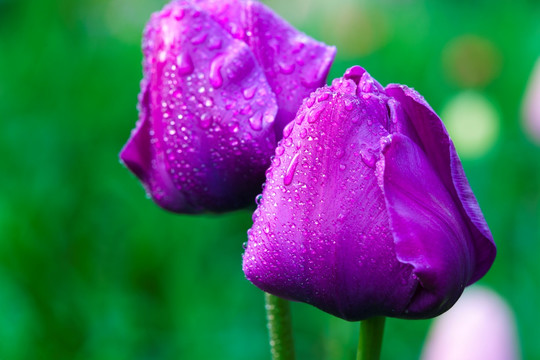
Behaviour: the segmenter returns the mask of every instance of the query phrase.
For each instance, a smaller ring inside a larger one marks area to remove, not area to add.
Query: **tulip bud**
[[[485,274],[493,262],[496,251],[491,234],[465,176],[456,151],[441,120],[417,92],[405,86],[392,84],[384,88],[359,66],[348,69],[343,77],[311,94],[301,106],[295,119],[284,130],[284,137],[276,149],[259,205],[253,216],[254,223],[248,234],[249,239],[243,259],[243,268],[247,279],[263,290],[286,299],[306,302],[336,316],[349,320],[361,320],[374,316],[387,316],[403,318],[429,318],[447,311],[460,296],[465,286],[473,283]]]
[[[503,299],[493,291],[486,288],[474,286],[464,292],[463,296],[453,308],[443,315],[435,320],[430,330],[422,355],[422,360],[516,360],[520,359],[515,320],[512,311]]]
[[[169,3],[161,12],[153,14],[145,29],[143,44],[143,77],[139,99],[139,121],[119,156],[124,164],[141,180],[147,191],[158,204],[168,210],[184,213],[195,213],[207,210],[218,212],[236,209],[249,204],[260,189],[270,159],[283,128],[294,116],[303,98],[316,88],[324,84],[335,50],[300,33],[265,6],[255,1],[227,0],[180,0]]]

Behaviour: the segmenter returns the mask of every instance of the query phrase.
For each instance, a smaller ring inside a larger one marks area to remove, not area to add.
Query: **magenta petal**
[[[399,134],[392,134],[384,141],[383,157],[379,165],[383,169],[381,182],[396,246],[396,255],[399,261],[414,266],[414,274],[421,283],[407,309],[407,316],[433,317],[447,310],[459,297],[474,270],[474,250],[468,239],[468,232],[463,233],[465,226],[458,208],[422,149],[406,136]]]
[[[328,46],[311,38],[297,30],[263,4],[257,1],[249,1],[250,7],[247,30],[250,34],[247,41],[264,70],[269,83],[276,95],[279,109],[276,119],[276,129],[282,129],[294,118],[303,99],[316,89],[324,85],[336,52],[335,47]]]
[[[279,109],[276,119],[276,134],[280,139],[282,129],[294,118],[302,100],[315,90],[325,84],[328,73],[336,52],[335,47],[328,46],[300,32],[266,6],[258,1],[226,0],[198,0],[197,5],[210,11],[215,19],[235,37],[246,42],[252,50],[258,62],[264,70],[267,79],[273,91],[276,95]]]
[[[263,175],[275,146],[274,120],[277,109],[275,97],[266,81],[264,73],[246,43],[235,39],[207,14],[183,2],[173,2],[153,16],[145,31],[143,96],[139,105],[141,122],[121,155],[121,159],[141,180],[156,202],[167,209],[178,212],[222,211],[235,209],[252,202],[263,181]]]
[[[405,86],[392,84],[386,87],[386,92],[400,103],[405,112],[409,122],[413,125],[417,144],[423,149],[447,190],[454,200],[460,212],[466,221],[467,227],[471,233],[470,238],[474,252],[472,259],[474,263],[472,275],[466,285],[472,284],[483,276],[488,270],[494,261],[496,250],[491,233],[469,184],[454,146],[441,120],[419,93]]]

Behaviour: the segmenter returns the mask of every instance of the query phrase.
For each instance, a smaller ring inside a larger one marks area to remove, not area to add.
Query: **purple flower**
[[[183,0],[170,2],[161,12],[153,14],[144,32],[143,50],[144,56],[143,69],[144,75],[139,96],[139,122],[119,156],[124,164],[141,180],[147,191],[161,207],[176,212],[195,213],[207,210],[219,212],[236,209],[252,202],[264,179],[264,174],[284,126],[293,118],[304,97],[324,83],[336,49],[319,43],[299,32],[265,6],[255,1],[227,0]]]
[[[466,286],[480,279],[492,264],[496,251],[490,232],[466,178],[452,142],[439,117],[415,90],[394,83],[384,88],[359,66],[347,70],[343,78],[334,80],[331,87],[320,88],[304,101],[294,121],[284,129],[284,138],[276,149],[259,205],[253,216],[254,224],[248,233],[249,241],[243,258],[245,277],[263,290],[288,299],[306,302],[334,315],[349,320],[359,320],[378,315],[405,318],[428,318],[441,314],[454,304]]]

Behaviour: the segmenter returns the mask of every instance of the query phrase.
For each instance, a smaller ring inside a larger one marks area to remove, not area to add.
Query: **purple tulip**
[[[465,287],[481,278],[492,264],[496,251],[490,232],[466,178],[452,142],[439,117],[415,90],[394,83],[384,88],[359,66],[348,69],[343,78],[334,80],[331,87],[320,88],[304,101],[294,121],[284,129],[284,138],[277,147],[257,209],[253,216],[254,224],[248,233],[249,239],[243,259],[246,278],[265,291],[287,299],[306,302],[336,316],[349,320],[360,320],[375,316],[385,316],[405,318],[428,318],[441,314],[453,305]]]
[[[292,120],[303,98],[316,88],[323,85],[336,50],[318,42],[299,32],[265,6],[256,1],[226,0],[182,0],[170,2],[161,12],[153,14],[144,32],[143,50],[144,56],[143,68],[144,76],[139,97],[139,122],[119,156],[124,164],[141,180],[147,191],[160,206],[171,211],[186,213],[195,213],[207,210],[218,212],[236,209],[252,202],[264,179],[264,174],[284,126]]]

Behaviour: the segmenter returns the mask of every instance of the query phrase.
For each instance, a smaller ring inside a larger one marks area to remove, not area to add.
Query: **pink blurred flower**
[[[421,360],[516,360],[521,358],[516,333],[516,327],[512,311],[504,300],[494,292],[486,288],[476,286],[465,290],[461,298],[452,309],[435,320],[428,336]]]

